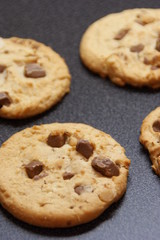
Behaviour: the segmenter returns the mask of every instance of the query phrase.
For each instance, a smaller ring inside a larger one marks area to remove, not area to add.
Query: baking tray
[[[15,36],[27,38],[32,38],[51,46],[64,57],[70,69],[72,79],[71,92],[55,107],[43,114],[26,120],[8,120],[0,119],[0,145],[13,134],[25,128],[37,124],[57,122],[82,122],[90,125],[108,133],[126,149],[126,154],[131,160],[131,164],[129,174],[127,191],[124,197],[117,203],[113,205],[98,218],[90,223],[67,229],[44,229],[28,225],[16,219],[0,206],[0,240],[12,240],[63,239],[84,239],[91,240],[99,239],[122,240],[155,240],[160,239],[160,179],[155,175],[151,169],[151,164],[148,154],[139,143],[139,136],[141,123],[145,116],[152,110],[160,104],[160,91],[155,91],[147,89],[137,89],[129,86],[122,88],[116,86],[107,79],[102,79],[98,76],[91,73],[82,65],[79,56],[79,45],[82,34],[91,23],[100,18],[112,12],[118,12],[128,8],[145,7],[160,8],[160,4],[159,0],[141,0],[137,1],[117,0],[25,0],[0,0],[0,36],[7,37]]]

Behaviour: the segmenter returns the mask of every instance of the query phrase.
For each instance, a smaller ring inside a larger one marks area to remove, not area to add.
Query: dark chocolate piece
[[[74,189],[75,192],[79,195],[80,195],[85,191],[85,187],[83,186],[76,186]]]
[[[0,73],[1,73],[5,70],[6,66],[4,65],[0,65]]]
[[[60,135],[56,134],[56,135],[51,134],[49,135],[47,140],[47,144],[52,147],[58,147],[56,148],[62,147],[65,143],[67,136],[65,133],[63,134],[58,134]]]
[[[157,120],[153,123],[152,127],[155,132],[160,132],[160,119],[158,120]]]
[[[129,31],[129,29],[121,29],[116,35],[114,38],[116,40],[120,40],[126,36],[126,35]]]
[[[160,38],[158,38],[156,42],[156,44],[155,49],[160,52]]]
[[[151,63],[151,61],[145,57],[144,58],[143,63],[147,65],[150,65]]]
[[[44,77],[46,76],[46,72],[45,71],[39,64],[35,63],[30,63],[25,65],[24,74],[26,77],[35,78],[39,78]]]
[[[6,92],[0,92],[0,109],[3,105],[8,106],[11,104],[11,99],[8,93]]]
[[[69,172],[64,172],[63,174],[63,178],[64,180],[68,180],[72,178],[74,175],[73,173]]]
[[[85,140],[79,140],[76,146],[76,151],[77,151],[81,154],[86,158],[88,159],[93,153],[93,147],[90,143],[89,141]]]
[[[118,166],[109,159],[108,158],[104,159],[97,157],[96,157],[93,159],[91,164],[94,169],[103,175],[107,177],[118,176],[119,174],[119,170]]]
[[[43,168],[43,163],[37,160],[34,160],[29,163],[30,164],[25,165],[25,167],[27,174],[29,178],[33,178],[37,175],[38,175],[42,172]]]
[[[139,53],[140,52],[144,49],[144,45],[143,44],[140,44],[132,46],[131,45],[130,50],[131,52],[135,52]]]

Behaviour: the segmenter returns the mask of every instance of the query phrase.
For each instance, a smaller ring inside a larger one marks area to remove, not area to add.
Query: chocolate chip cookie
[[[113,82],[120,86],[127,84],[137,87],[147,86],[153,88],[160,88],[160,13],[160,9],[134,9],[123,11],[123,12],[111,14],[102,18],[91,25],[84,34],[80,46],[80,52],[81,58],[84,63],[89,69],[103,77],[109,76],[112,82]]]
[[[39,42],[29,39],[22,39],[14,37],[12,38],[4,39],[0,38],[0,117],[9,118],[17,118],[17,119],[29,117],[41,113],[45,111],[61,100],[64,95],[69,92],[70,88],[70,75],[67,66],[62,58],[55,52],[50,48]]]
[[[155,172],[156,174],[160,176],[160,107],[158,107],[147,116],[143,121],[141,128],[140,141],[149,152],[152,163],[152,168]]]
[[[69,227],[91,221],[97,217],[113,203],[119,200],[126,190],[128,170],[130,161],[125,154],[125,150],[112,138],[107,134],[84,124],[64,123],[66,124],[53,123],[29,128],[17,133],[3,143],[0,149],[0,202],[4,208],[17,218],[30,224],[45,227]]]

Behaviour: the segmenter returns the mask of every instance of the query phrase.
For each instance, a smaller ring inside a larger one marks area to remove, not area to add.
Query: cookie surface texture
[[[130,160],[126,157],[124,149],[112,138],[108,134],[84,124],[64,123],[66,124],[53,123],[29,128],[15,134],[4,143],[2,145],[0,149],[0,202],[4,208],[8,210],[13,215],[19,219],[33,225],[52,228],[57,227],[69,227],[88,222],[96,218],[108,207],[122,197],[126,189],[128,171]]]
[[[144,119],[142,124],[141,129],[140,141],[149,152],[151,161],[152,161],[152,167],[156,174],[160,176],[160,107],[159,107],[154,110]]]
[[[30,117],[41,113],[47,110],[60,101],[65,94],[69,92],[70,88],[70,76],[68,68],[66,64],[62,58],[54,51],[49,47],[45,45],[34,40],[28,39],[23,39],[14,37],[6,39],[0,38],[0,113],[0,117],[17,119]],[[2,99],[1,96],[5,94],[9,97],[8,102],[4,101],[4,95]]]
[[[128,10],[118,13],[110,14],[107,16],[102,18],[91,25],[83,35],[80,46],[80,55],[83,62],[89,69],[103,77],[109,76],[112,82],[113,82],[120,86],[127,84],[137,87],[147,86],[153,88],[160,88],[160,13],[160,9],[131,9],[133,10]]]

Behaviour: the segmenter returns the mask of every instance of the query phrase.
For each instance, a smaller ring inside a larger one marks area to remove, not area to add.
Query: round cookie
[[[147,86],[153,88],[160,88],[160,9],[132,9],[117,13],[111,14],[106,16],[92,24],[83,35],[80,46],[80,56],[85,65],[91,70],[103,77],[110,76],[111,81],[121,86],[128,84],[138,87]]]
[[[61,100],[64,95],[69,92],[70,88],[70,76],[68,68],[63,59],[55,52],[49,47],[43,44],[33,40],[29,39],[22,39],[13,37],[6,39],[0,38],[0,117],[18,119],[30,117],[45,111]]]
[[[141,128],[140,141],[149,152],[152,163],[152,168],[155,172],[156,174],[160,176],[160,107],[158,107],[147,116],[143,121]]]
[[[124,149],[113,139],[107,134],[90,126],[83,124],[66,123],[64,124],[55,123],[31,127],[15,134],[4,143],[0,149],[0,202],[4,208],[16,217],[21,220],[31,224],[43,227],[68,227],[85,223],[94,219],[99,215],[114,202],[121,198],[126,189],[128,171],[130,160],[126,157]]]

